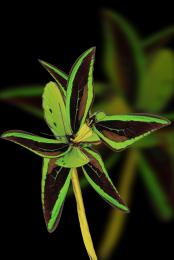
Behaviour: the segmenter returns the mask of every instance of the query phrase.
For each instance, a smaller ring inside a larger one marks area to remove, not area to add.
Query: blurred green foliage
[[[117,113],[119,114],[137,112],[143,112],[156,113],[164,115],[170,119],[174,119],[174,112],[172,109],[171,103],[174,96],[174,53],[172,49],[165,46],[174,35],[174,26],[172,26],[152,35],[148,38],[142,40],[137,33],[134,27],[123,17],[119,14],[105,9],[102,13],[103,45],[102,58],[103,71],[107,80],[104,82],[95,82],[95,93],[98,101],[95,105],[94,110],[105,110],[106,113],[113,114]],[[172,158],[174,157],[174,130],[172,126],[152,135],[137,143],[130,150],[123,166],[120,182],[120,192],[123,198],[129,202],[129,208],[131,202],[129,198],[132,197],[134,180],[137,172],[139,173],[148,193],[151,202],[155,211],[160,218],[164,220],[169,220],[173,218],[174,212],[174,163]],[[41,98],[43,87],[39,85],[33,86],[25,86],[17,88],[13,87],[0,92],[0,101],[14,105],[42,119]],[[125,225],[127,216],[112,210],[108,220],[99,250],[102,259],[109,259],[113,249],[117,246]],[[114,154],[107,161],[108,168],[115,167],[117,161],[120,157],[125,156],[125,153]],[[87,188],[87,184],[82,178],[81,183],[83,188]],[[130,166],[132,163],[132,174],[130,174]],[[136,159],[132,152],[136,152]],[[160,163],[162,157],[163,159],[163,164]]]
[[[143,112],[156,113],[172,117],[173,113],[170,103],[174,95],[174,51],[163,46],[174,36],[174,26],[173,26],[155,34],[143,41],[139,36],[133,26],[124,18],[120,14],[110,11],[105,10],[103,13],[103,52],[103,71],[106,75],[107,81],[106,85],[109,87],[110,95],[107,100],[105,95],[105,103],[102,102],[97,108],[104,107],[107,113],[120,113]],[[146,138],[134,146],[134,151],[136,150],[138,154],[138,160],[136,160],[134,167],[134,171],[139,173],[147,190],[150,200],[154,207],[155,211],[161,219],[166,220],[172,219],[174,215],[174,174],[173,159],[174,149],[171,145],[174,139],[174,132],[172,127],[151,136],[151,138]],[[108,259],[112,252],[117,246],[125,225],[125,220],[126,216],[120,213],[118,217],[114,211],[110,215],[100,244],[99,251],[101,259]],[[130,171],[123,170],[122,175],[122,179],[129,178],[130,185],[124,185],[120,179],[121,194],[125,200],[129,198],[130,192],[134,192],[132,182],[135,177],[133,173],[131,179],[129,177]],[[124,163],[131,164],[129,158]],[[163,164],[159,163],[163,157]],[[123,169],[130,169],[124,165]],[[152,161],[152,156],[156,157]],[[157,168],[158,164],[162,166]],[[130,208],[130,200],[128,204]],[[112,97],[115,93],[115,98]]]

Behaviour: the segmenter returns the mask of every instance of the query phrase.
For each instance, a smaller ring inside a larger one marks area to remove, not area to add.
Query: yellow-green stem
[[[72,171],[72,183],[76,201],[77,207],[78,216],[81,230],[82,235],[84,243],[90,259],[93,260],[97,260],[97,257],[94,248],[87,220],[84,206],[81,189],[80,186],[78,175],[76,168],[73,168]]]

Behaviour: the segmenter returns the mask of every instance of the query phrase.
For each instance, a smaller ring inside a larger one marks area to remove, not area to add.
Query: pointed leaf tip
[[[73,132],[77,132],[79,129],[84,123],[86,119],[89,115],[89,111],[91,107],[94,95],[93,86],[93,73],[94,63],[95,51],[95,47],[92,47],[84,52],[81,56],[79,56],[72,67],[70,72],[67,86],[66,105],[67,118]]]

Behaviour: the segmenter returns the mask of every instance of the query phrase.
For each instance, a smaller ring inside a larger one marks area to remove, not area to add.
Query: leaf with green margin
[[[103,59],[104,69],[112,85],[117,92],[117,94],[120,93],[128,98],[128,102],[129,101],[135,98],[131,95],[136,92],[136,90],[141,83],[143,78],[145,65],[145,58],[144,54],[139,37],[132,26],[119,14],[115,12],[104,10],[103,28],[104,32],[104,43],[103,52],[104,56]]]
[[[81,147],[75,147],[71,146],[73,147],[69,147],[69,149],[67,153],[63,156],[59,157],[56,162],[57,165],[68,168],[72,168],[81,167],[83,165],[88,163],[89,161],[89,159],[80,148]]]
[[[42,157],[49,158],[56,158],[62,154],[66,153],[68,148],[68,144],[64,143],[66,142],[59,141],[55,139],[50,139],[43,137],[38,136],[30,133],[18,130],[9,130],[11,131],[4,132],[0,137],[4,139],[15,143],[25,148]]]
[[[138,114],[126,115],[103,116],[101,117],[101,113],[96,115],[96,121],[93,127],[94,132],[96,132],[106,145],[108,145],[110,148],[118,150],[123,149],[132,144],[136,141],[140,140],[142,137],[146,136],[152,132],[161,128],[169,124],[170,123],[167,119],[153,115]]]
[[[99,195],[104,199],[110,204],[115,207],[127,213],[129,212],[129,210],[126,205],[120,197],[108,174],[104,165],[104,163],[100,155],[96,152],[90,149],[86,148],[84,148],[84,152],[86,152],[86,155],[90,158],[90,162],[82,167],[85,176],[87,180]]]
[[[112,153],[106,161],[105,164],[108,169],[111,169],[118,161],[120,159],[121,153],[114,154]],[[89,183],[86,178],[87,177],[82,177],[80,180],[80,185],[82,190],[87,189],[89,187]],[[68,196],[74,195],[73,194],[73,189],[71,186],[68,192]]]
[[[136,105],[139,110],[155,113],[162,111],[171,99],[174,93],[174,52],[166,49],[162,49],[154,53],[151,58],[149,65],[146,70],[145,76],[143,82],[139,88],[137,96],[137,105]]]
[[[44,215],[45,220],[47,228],[49,232],[53,232],[57,227],[60,219],[63,207],[64,202],[70,185],[71,176],[70,169],[57,166],[55,163],[55,159],[44,159],[43,165],[42,176],[41,191],[42,189],[42,203]]]
[[[90,110],[93,99],[94,94],[93,91],[93,69],[95,52],[95,48],[91,48],[86,51],[77,59],[70,72],[68,82],[66,100],[66,109],[68,121],[73,133],[76,133],[79,129],[85,122],[86,118],[88,117],[89,111]]]
[[[60,138],[65,138],[66,140],[66,135],[70,135],[71,133],[67,120],[65,105],[65,101],[63,95],[60,90],[56,83],[52,82],[49,82],[46,86],[44,90],[43,97],[43,102],[44,116],[48,125],[54,134]]]
[[[66,96],[66,90],[68,78],[68,75],[56,67],[57,66],[52,65],[49,63],[42,60],[39,60],[39,61],[44,68],[48,71],[55,80],[60,88],[64,95]]]

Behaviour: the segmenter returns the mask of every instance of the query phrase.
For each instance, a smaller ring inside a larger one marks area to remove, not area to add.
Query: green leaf
[[[102,97],[102,99],[104,95],[107,94],[108,94],[108,88],[110,88],[110,87],[107,83],[96,81],[95,80],[94,85],[95,98],[99,98]]]
[[[44,159],[43,165],[42,178],[42,203],[45,221],[49,232],[53,232],[56,228],[58,225],[61,215],[63,207],[64,201],[66,197],[70,183],[71,178],[70,169],[57,166],[55,163],[55,159]]]
[[[56,162],[57,165],[68,168],[74,168],[79,167],[89,162],[89,158],[84,154],[83,150],[79,147],[70,147],[67,153],[64,155],[58,158]]]
[[[86,117],[88,117],[89,112],[93,99],[93,69],[95,52],[95,48],[90,48],[90,49],[84,52],[77,60],[73,66],[69,75],[66,100],[66,109],[68,120],[72,130],[74,133],[78,131],[80,127],[81,126],[85,123]]]
[[[20,87],[16,88],[16,87],[5,89],[0,91],[0,101],[14,106],[20,108],[20,109],[29,113],[39,118],[43,119],[43,113],[41,107],[41,96],[43,91],[43,87],[38,85],[34,86],[33,84],[32,86],[28,86]]]
[[[50,128],[55,135],[55,136],[59,138],[63,138],[67,135],[71,135],[71,131],[68,125],[66,114],[65,104],[63,95],[60,90],[54,82],[49,82],[46,86],[44,90],[43,97],[43,103],[44,115],[47,123]]]
[[[145,51],[155,51],[162,46],[171,40],[174,36],[174,25],[171,26],[160,31],[156,33],[153,33],[153,34],[142,41],[142,47],[143,47]]]
[[[115,89],[117,93],[121,93],[122,95],[126,95],[129,101],[135,98],[132,95],[136,90],[141,83],[143,78],[144,73],[145,59],[144,54],[139,37],[129,22],[124,19],[121,15],[115,12],[105,10],[103,13],[104,15],[103,23],[104,41],[104,46],[103,51],[104,55],[103,59],[104,69],[112,85]]]
[[[65,96],[66,96],[66,89],[68,78],[68,76],[62,71],[55,66],[42,60],[39,60],[39,61],[44,68],[48,71],[55,80],[57,83],[59,87]]]
[[[144,111],[155,113],[162,111],[171,99],[174,93],[174,52],[166,49],[158,51],[152,56],[148,67],[147,67],[145,76],[143,82],[140,87],[137,98],[137,108]]]
[[[169,124],[170,122],[166,119],[161,117],[161,118],[154,115],[137,114],[127,115],[122,115],[106,116],[100,119],[100,113],[98,117],[98,115],[96,115],[96,122],[94,125],[93,129],[104,142],[105,144],[114,149],[119,150],[125,148],[133,143],[138,140],[154,131],[163,127]]]
[[[54,139],[50,139],[31,134],[23,131],[17,130],[11,130],[2,134],[1,138],[15,143],[29,150],[42,157],[49,158],[54,158],[59,156],[64,153],[66,153],[68,146],[66,143],[62,143],[62,141],[59,141]]]
[[[143,138],[139,141],[134,143],[132,148],[136,148],[143,149],[151,148],[155,146],[159,145],[160,141],[157,135],[158,134],[153,134],[155,135],[150,135],[147,137]]]
[[[5,100],[14,98],[18,98],[23,97],[21,98],[28,97],[40,97],[43,91],[43,86],[35,85],[30,86],[16,87],[10,87],[7,89],[1,90],[0,93],[0,100]]]
[[[158,211],[163,218],[163,219],[168,220],[174,217],[174,213],[171,207],[168,199],[163,188],[157,178],[156,175],[158,176],[153,170],[153,169],[148,162],[143,154],[142,153],[140,157],[139,155],[139,171],[142,178],[145,184],[147,189],[150,196],[150,200],[153,201],[155,206],[158,210]]]
[[[102,159],[98,153],[91,150],[92,149],[84,148],[84,152],[85,151],[87,156],[90,158],[90,162],[82,167],[85,176],[88,181],[98,194],[110,204],[115,207],[126,212],[128,212],[129,211],[127,207],[120,197],[108,174],[106,170],[103,162]]]

